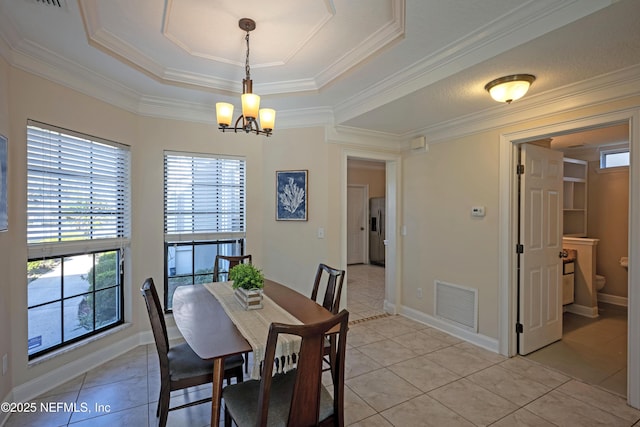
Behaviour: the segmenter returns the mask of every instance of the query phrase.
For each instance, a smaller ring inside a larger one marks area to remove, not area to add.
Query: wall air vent
[[[478,307],[477,300],[477,289],[470,288],[443,282],[435,280],[435,312],[436,316],[449,322],[455,325],[477,333],[477,311]]]

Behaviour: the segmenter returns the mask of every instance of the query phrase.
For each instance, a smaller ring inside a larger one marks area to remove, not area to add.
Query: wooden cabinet
[[[581,160],[568,158],[564,158],[563,219],[563,232],[564,236],[579,237],[586,237],[587,233],[587,180],[588,162]]]

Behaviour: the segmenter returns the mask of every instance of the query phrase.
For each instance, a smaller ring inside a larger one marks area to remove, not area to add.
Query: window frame
[[[70,254],[39,258],[29,259],[28,262],[58,259],[63,263],[65,258],[72,258],[76,256],[89,255],[93,255],[93,264],[94,268],[96,264],[95,254],[105,254],[109,252],[116,252],[118,270],[117,277],[119,282],[115,285],[104,288],[96,289],[94,284],[93,289],[86,292],[64,297],[64,273],[60,277],[60,298],[50,300],[31,306],[27,305],[27,310],[36,308],[59,302],[61,306],[60,312],[61,322],[61,343],[46,348],[28,355],[28,360],[32,360],[65,347],[82,341],[116,327],[124,324],[124,309],[125,305],[124,292],[124,251],[119,249],[115,250],[103,250]],[[93,317],[94,329],[84,334],[65,340],[64,316],[65,310],[64,301],[86,295],[93,295],[94,306]],[[114,322],[99,328],[95,328],[95,308],[96,294],[107,289],[117,289],[119,293],[118,319]]]
[[[623,167],[628,167],[630,164],[630,148],[619,148],[617,149],[601,150],[599,154],[600,160],[600,169],[613,169]],[[607,156],[612,155],[618,154],[622,154],[625,153],[628,155],[628,164],[622,165],[611,166],[607,166]]]

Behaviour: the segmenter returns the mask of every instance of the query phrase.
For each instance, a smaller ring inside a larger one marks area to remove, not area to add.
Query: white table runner
[[[254,362],[251,372],[251,379],[260,379],[260,368],[264,359],[266,343],[270,324],[274,322],[289,324],[303,324],[299,320],[278,305],[264,293],[263,298],[263,309],[245,310],[235,298],[231,281],[223,282],[204,283],[205,288],[215,296],[231,320],[252,347],[254,355]],[[296,336],[280,334],[278,341],[275,356],[280,362],[278,369],[285,372],[295,366],[292,355],[297,357],[300,347],[300,338]]]

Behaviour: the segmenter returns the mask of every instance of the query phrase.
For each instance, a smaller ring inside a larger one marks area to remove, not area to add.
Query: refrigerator
[[[369,263],[379,265],[385,266],[385,247],[384,243],[385,237],[385,197],[377,197],[375,198],[370,198],[369,205]]]

